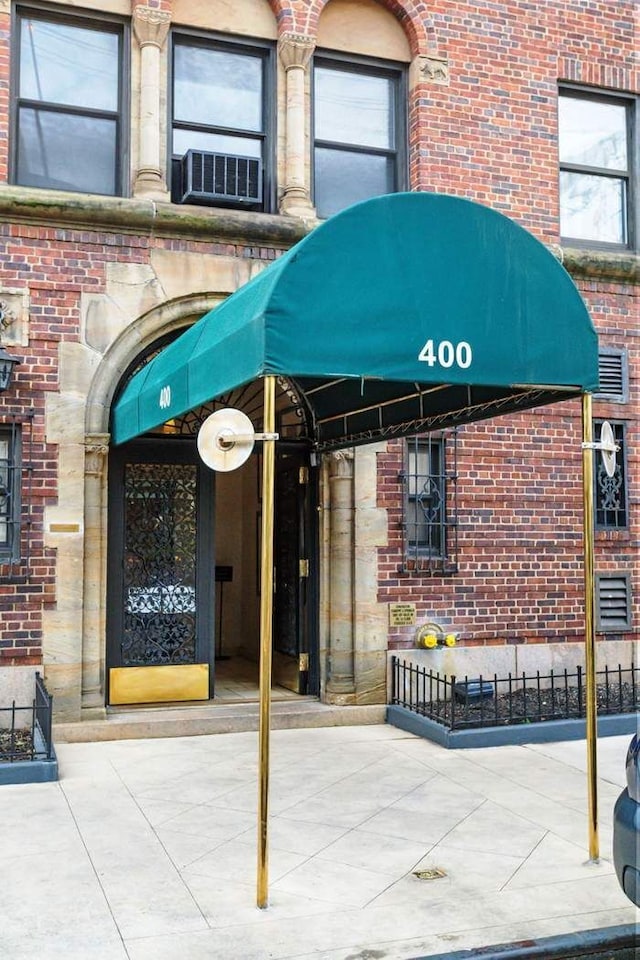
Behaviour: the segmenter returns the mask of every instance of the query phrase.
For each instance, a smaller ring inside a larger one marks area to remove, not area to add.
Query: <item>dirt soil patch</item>
[[[447,700],[418,703],[417,712],[448,727],[452,726],[452,713],[455,728],[485,727],[584,718],[586,714],[585,689],[572,686],[560,689],[519,689],[478,700],[456,698],[454,702]],[[597,684],[596,695],[599,715],[616,715],[635,712],[640,709],[640,690],[636,684],[625,683],[619,684]]]
[[[12,735],[11,730],[0,730],[0,762],[13,762],[33,759],[33,742],[30,730],[15,730]]]

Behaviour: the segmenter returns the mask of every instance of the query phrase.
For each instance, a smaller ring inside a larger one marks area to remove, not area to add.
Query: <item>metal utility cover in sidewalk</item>
[[[420,192],[383,196],[353,206],[324,223],[162,351],[128,383],[113,412],[113,441],[119,444],[261,376],[285,376],[307,410],[317,449],[326,450],[473,421],[574,396],[598,389],[598,340],[584,303],[568,274],[545,246],[511,220],[486,207],[455,197]]]

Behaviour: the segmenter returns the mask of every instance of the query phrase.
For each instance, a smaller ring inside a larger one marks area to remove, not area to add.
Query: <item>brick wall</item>
[[[426,577],[402,571],[403,545],[401,496],[402,444],[396,442],[380,457],[379,504],[389,511],[389,546],[380,550],[380,602],[415,602],[419,621],[434,620],[461,633],[464,645],[584,641],[584,609],[581,446],[582,432],[580,403],[573,400],[525,414],[515,414],[458,430],[458,574]],[[594,400],[594,417],[626,422],[629,529],[595,532],[595,571],[632,573],[633,631],[623,634],[599,634],[600,639],[636,639],[640,612],[640,580],[638,573],[640,550],[640,427],[638,403],[640,360],[638,288],[613,283],[581,282],[580,287],[599,332],[601,345],[628,347],[631,401],[623,405]],[[390,635],[390,647],[413,646],[414,628],[399,628]]]
[[[60,482],[57,445],[45,442],[45,409],[47,393],[55,393],[59,386],[59,342],[80,342],[81,294],[105,291],[106,263],[149,263],[154,248],[266,261],[276,258],[278,251],[269,247],[103,232],[30,226],[25,224],[0,224],[0,287],[29,288],[30,298],[28,348],[10,348],[21,360],[10,393],[0,396],[0,424],[15,422],[21,425],[23,470],[22,474],[21,563],[0,564],[0,665],[26,665],[42,663],[42,615],[45,608],[56,609],[56,550],[45,546],[45,507],[56,504]]]
[[[448,60],[448,84],[420,82],[413,88],[409,107],[411,188],[458,194],[502,210],[546,242],[558,243],[557,82],[565,80],[629,91],[639,90],[633,23],[635,0],[545,0],[544,6],[525,0],[486,3],[481,0],[386,0],[386,5],[406,28],[413,54]],[[401,563],[400,444],[380,455],[379,504],[389,510],[389,546],[379,552],[380,601],[416,600],[420,615],[450,622],[473,644],[581,640],[582,573],[581,568],[580,413],[575,403],[466,428],[459,433],[459,574],[428,579],[397,573]],[[31,302],[29,340],[11,397],[0,397],[0,421],[24,420],[24,454],[30,468],[28,501],[25,505],[22,553],[29,556],[29,567],[0,568],[0,663],[40,662],[42,609],[55,603],[56,555],[45,543],[43,510],[56,502],[59,482],[56,446],[45,442],[44,415],[47,394],[57,389],[60,340],[79,341],[80,294],[104,292],[106,262],[147,263],[154,247],[271,260],[277,252],[267,247],[60,228],[44,224],[0,224],[0,283],[7,287],[29,286]],[[629,531],[597,534],[597,569],[637,568],[639,487],[638,383],[639,357],[637,287],[586,280],[580,284],[605,345],[628,345],[635,407],[596,404],[595,415],[628,420]],[[7,183],[9,147],[10,16],[0,14],[0,183]],[[324,6],[323,0],[269,0],[281,31],[313,35]],[[640,583],[634,585],[636,625],[640,619]],[[392,634],[392,645],[407,643],[407,633]],[[150,5],[168,11],[169,3],[153,0]],[[464,277],[464,263],[451,268]]]

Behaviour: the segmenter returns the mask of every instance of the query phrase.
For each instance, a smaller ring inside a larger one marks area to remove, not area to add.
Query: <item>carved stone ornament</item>
[[[290,33],[285,33],[278,39],[278,51],[285,70],[295,67],[305,69],[315,49],[316,44],[316,40],[312,37]]]
[[[28,315],[29,311],[28,300],[28,291],[20,289],[0,288],[0,341],[6,345],[26,345],[28,341]]]
[[[449,67],[447,59],[420,55],[416,58],[417,64],[417,69],[419,82],[434,84],[445,85],[449,85]]]
[[[85,437],[85,474],[89,476],[102,476],[104,470],[109,449],[109,434],[98,434]]]
[[[8,301],[4,299],[0,299],[0,341],[4,333],[10,326],[16,322],[17,318],[15,313]]]
[[[350,478],[353,476],[354,458],[354,452],[353,448],[348,448],[337,451],[329,452],[330,474],[332,478]]]
[[[162,50],[167,37],[171,19],[171,14],[147,6],[139,5],[134,8],[133,22],[135,35],[140,46],[153,45]]]

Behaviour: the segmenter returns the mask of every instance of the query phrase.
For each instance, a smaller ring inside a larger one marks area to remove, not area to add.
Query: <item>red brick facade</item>
[[[635,0],[548,0],[542,5],[523,0],[433,0],[427,3],[380,0],[404,28],[414,60],[408,107],[410,189],[457,194],[502,211],[546,243],[559,246],[558,153],[558,82],[563,81],[637,94],[640,86],[637,64],[637,9]],[[460,429],[458,440],[458,573],[448,576],[422,577],[402,571],[402,443],[393,443],[379,457],[378,505],[389,512],[389,544],[379,550],[379,602],[415,601],[419,616],[450,624],[469,645],[582,641],[583,635],[581,432],[579,405],[570,403]],[[71,230],[64,209],[46,215],[3,205],[0,217],[0,287],[29,290],[29,346],[11,348],[22,357],[12,392],[0,396],[0,425],[16,419],[23,424],[23,502],[22,553],[29,565],[0,566],[0,664],[33,664],[42,661],[42,611],[56,612],[57,553],[45,536],[43,511],[55,503],[66,479],[56,443],[46,441],[45,420],[48,397],[59,390],[60,343],[79,344],[82,295],[104,293],[107,263],[147,264],[158,249],[255,260],[274,259],[283,242],[210,240],[200,227],[189,240],[186,227],[175,231],[92,229],[90,222]],[[633,641],[640,622],[640,319],[637,254],[625,252],[623,268],[614,264],[615,255],[592,264],[577,280],[603,344],[627,349],[630,375],[629,401],[626,405],[595,403],[593,416],[626,422],[629,529],[596,535],[596,570],[632,572],[633,630],[623,636]],[[8,180],[10,148],[10,13],[0,15],[0,206]],[[269,0],[280,32],[314,37],[326,0]],[[420,72],[425,57],[446,63],[446,78],[433,83]],[[390,633],[390,647],[413,644],[413,631],[402,627]],[[452,282],[464,283],[464,262],[451,264]],[[149,0],[149,7],[171,13],[170,0]]]

